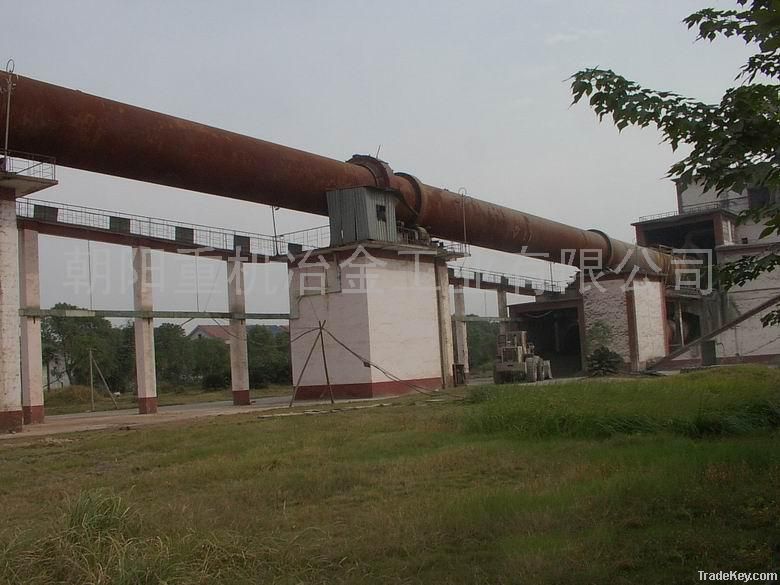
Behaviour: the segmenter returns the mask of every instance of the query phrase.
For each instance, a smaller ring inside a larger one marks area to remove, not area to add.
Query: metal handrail
[[[516,290],[530,290],[548,292],[563,293],[566,289],[572,280],[564,281],[559,281],[536,277],[482,270],[476,268],[458,267],[451,267],[450,270],[455,278],[460,278],[467,281],[484,282],[492,284],[505,285]]]
[[[703,211],[714,210],[729,210],[729,208],[738,206],[738,204],[743,204],[748,201],[748,196],[740,196],[707,203],[684,207],[680,210],[676,210],[652,215],[642,216],[636,222],[641,222],[670,217],[699,213]]]
[[[54,158],[24,152],[7,150],[9,151],[0,151],[0,172],[3,172],[15,175],[48,180],[56,180],[56,166]],[[36,172],[30,172],[35,168]]]
[[[298,243],[307,248],[306,238],[285,238],[281,236],[275,240],[272,236],[164,219],[82,206],[58,203],[28,198],[19,198],[17,202],[17,213],[19,217],[34,219],[46,223],[59,223],[104,230],[112,230],[112,218],[129,220],[129,234],[168,240],[177,241],[177,230],[186,229],[192,232],[192,244],[199,247],[221,250],[234,250],[236,237],[248,238],[251,250],[242,250],[242,254],[257,254],[273,256],[277,254],[277,243],[285,245],[289,242]],[[56,209],[56,216],[50,218],[43,214],[35,214],[35,206]]]

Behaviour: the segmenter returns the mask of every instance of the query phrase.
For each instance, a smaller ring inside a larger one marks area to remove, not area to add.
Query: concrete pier
[[[21,375],[24,424],[42,423],[44,419],[44,406],[42,360],[41,319],[37,317],[21,317]],[[39,253],[38,248],[39,237],[36,231],[24,229],[19,231],[20,300],[23,309],[40,309]]]
[[[154,339],[154,321],[150,318],[135,318],[134,324],[136,371],[138,402],[138,409],[140,414],[152,414],[157,412],[157,392]],[[146,247],[133,247],[134,293],[134,310],[139,311],[153,311],[153,284],[152,280],[151,249]]]
[[[231,386],[234,405],[250,405],[248,358],[246,319],[230,319],[229,329],[231,336],[229,341],[231,374]],[[227,261],[227,279],[229,306],[229,312],[245,314],[246,310],[243,264],[239,258],[232,258]]]
[[[453,346],[453,336],[451,314],[449,300],[449,276],[446,261],[436,259],[435,264],[435,277],[439,332],[439,342],[442,377],[442,388],[448,388],[453,386],[453,367],[454,363]]]
[[[21,380],[19,330],[19,281],[18,258],[18,237],[15,202],[13,196],[0,191],[0,432],[21,430],[23,423],[21,396]]]
[[[468,375],[469,371],[468,335],[466,322],[461,320],[465,315],[465,302],[464,287],[461,285],[454,285],[454,311],[455,319],[453,325],[454,329],[455,347],[455,359],[456,363],[463,364],[465,374]]]
[[[497,297],[498,317],[502,319],[509,317],[507,295],[506,291],[497,290]],[[499,321],[499,335],[506,335],[509,330],[509,324],[505,321]]]

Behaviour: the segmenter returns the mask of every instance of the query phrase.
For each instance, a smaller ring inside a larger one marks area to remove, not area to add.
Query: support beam
[[[117,310],[65,309],[23,309],[19,311],[20,316],[41,318],[48,316],[74,318],[90,318],[94,317],[115,318],[170,319],[193,319],[197,318],[210,319],[274,320],[287,320],[291,317],[289,313],[241,313],[210,311],[189,311]]]
[[[463,364],[465,373],[468,377],[469,369],[469,364],[467,322],[464,320],[465,316],[465,300],[464,289],[462,285],[454,285],[454,331],[456,354],[455,358],[456,363]]]
[[[154,322],[152,318],[135,318],[134,323],[135,347],[138,406],[139,414],[152,414],[157,412],[157,394],[154,337]],[[133,248],[134,294],[134,307],[136,311],[153,311],[152,257],[150,248],[139,247]]]
[[[231,337],[229,341],[231,373],[231,386],[234,405],[250,405],[248,358],[246,319],[231,318],[229,326]],[[229,303],[229,311],[234,314],[244,314],[246,310],[243,265],[240,258],[232,258],[227,261],[227,280]]]
[[[23,424],[21,397],[21,380],[19,330],[19,281],[18,258],[18,235],[16,223],[16,206],[12,195],[6,190],[0,188],[0,432],[19,431]]]
[[[453,363],[454,365],[452,322],[449,300],[449,279],[446,261],[435,259],[435,277],[439,332],[441,371],[443,388],[453,387]]]
[[[21,371],[23,415],[25,424],[43,423],[44,419],[44,398],[43,393],[41,319],[36,317],[22,317],[21,322]],[[19,230],[20,301],[23,309],[40,309],[40,287],[39,270],[38,233],[32,230]]]
[[[509,318],[508,309],[507,293],[503,290],[497,290],[497,299],[499,323],[499,335],[506,335],[509,329],[508,325],[508,321],[504,320]]]

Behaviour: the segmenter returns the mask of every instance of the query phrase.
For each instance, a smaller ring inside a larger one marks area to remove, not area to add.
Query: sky
[[[585,67],[609,68],[648,87],[674,91],[706,102],[717,102],[750,52],[738,39],[699,43],[681,22],[685,16],[704,6],[729,7],[734,3],[709,0],[467,1],[225,1],[74,1],[0,0],[5,22],[0,37],[0,60],[14,59],[19,74],[346,161],[353,153],[379,153],[397,171],[411,172],[427,184],[465,190],[472,196],[580,227],[600,229],[617,238],[634,241],[632,220],[676,208],[675,191],[665,172],[683,153],[673,153],[654,129],[618,131],[607,121],[600,123],[584,103],[572,106],[568,77]],[[37,198],[260,233],[272,233],[270,207],[67,169],[58,168],[59,185],[37,194]],[[132,308],[129,283],[130,251],[113,246],[41,237],[42,305],[49,306],[62,300],[82,306],[111,309]],[[226,310],[225,269],[214,261],[188,259],[155,253],[160,285],[155,292],[155,305],[162,310]],[[288,309],[284,266],[250,267],[249,312],[280,312]],[[549,266],[505,254],[475,250],[464,264],[518,274],[549,275]],[[323,218],[280,209],[277,219],[279,233],[324,224]],[[495,315],[495,295],[472,290],[467,297],[468,312]],[[178,286],[197,270],[197,294]],[[565,267],[554,267],[555,278],[565,277]]]

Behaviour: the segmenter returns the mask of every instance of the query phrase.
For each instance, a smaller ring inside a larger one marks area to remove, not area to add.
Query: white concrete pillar
[[[497,290],[497,295],[498,317],[503,319],[509,317],[507,295],[506,291],[501,290]],[[506,335],[509,330],[509,323],[505,321],[499,321],[499,334]]]
[[[454,332],[456,352],[456,362],[464,365],[464,373],[469,374],[469,364],[467,322],[460,320],[466,315],[464,288],[462,285],[454,285],[454,314],[456,318],[454,321]]]
[[[21,317],[21,373],[23,414],[25,424],[43,423],[44,419],[44,401],[43,388],[41,322],[40,317]],[[40,294],[38,234],[35,230],[19,230],[20,303],[22,308],[31,309],[40,309]]]
[[[135,318],[134,323],[136,374],[139,414],[152,414],[157,412],[157,392],[154,339],[154,320],[150,318]],[[151,249],[146,247],[134,247],[132,251],[133,255],[134,287],[134,311],[153,311],[152,257]]]
[[[230,319],[229,329],[231,334],[229,342],[230,352],[231,378],[231,386],[234,405],[250,405],[248,354],[246,323],[245,319]],[[227,262],[227,279],[229,303],[229,312],[234,313],[244,314],[246,310],[243,264],[240,258],[230,258]]]
[[[22,405],[21,401],[20,332],[19,303],[18,235],[15,200],[4,191],[0,196],[0,432],[17,431],[21,430],[23,423]]]
[[[440,355],[442,379],[442,388],[453,387],[453,366],[454,362],[453,339],[451,313],[449,304],[449,275],[446,261],[436,259],[435,264],[435,275],[440,347]]]

